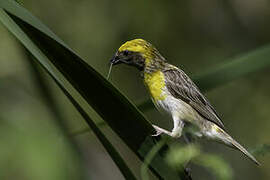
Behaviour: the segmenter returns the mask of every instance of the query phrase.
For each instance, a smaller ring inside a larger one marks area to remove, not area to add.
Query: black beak
[[[110,61],[110,62],[112,65],[123,64],[121,63],[127,64],[131,64],[132,63],[129,58],[123,59],[119,58],[116,54]]]
[[[110,63],[113,65],[115,65],[123,63],[120,58],[116,55],[110,60]]]

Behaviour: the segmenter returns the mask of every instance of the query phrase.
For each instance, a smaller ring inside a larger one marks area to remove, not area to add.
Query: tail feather
[[[260,163],[256,160],[254,156],[249,153],[246,149],[235,140],[227,133],[222,129],[216,125],[214,125],[213,127],[212,125],[212,130],[210,134],[212,138],[229,146],[239,150],[240,151],[244,154],[251,160],[258,165],[260,165]]]
[[[256,160],[256,158],[248,152],[245,148],[232,138],[231,139],[230,137],[231,141],[230,144],[231,142],[232,146],[239,150],[243,153],[251,160],[258,165],[262,165]]]

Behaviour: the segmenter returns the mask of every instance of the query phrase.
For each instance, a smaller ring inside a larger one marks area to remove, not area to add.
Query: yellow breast
[[[166,97],[166,95],[164,91],[165,83],[165,79],[163,73],[160,71],[155,71],[157,72],[149,73],[144,73],[144,80],[145,84],[148,88],[151,96],[152,96],[154,100],[164,100]]]

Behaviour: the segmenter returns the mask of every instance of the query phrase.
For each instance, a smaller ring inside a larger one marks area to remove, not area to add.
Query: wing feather
[[[174,97],[182,100],[187,103],[194,109],[203,117],[208,120],[213,122],[219,126],[220,127],[224,129],[224,126],[217,113],[210,103],[206,98],[199,90],[198,88],[188,76],[181,70],[175,67],[169,69],[167,69],[163,71],[165,77],[166,85],[166,86],[169,91]]]

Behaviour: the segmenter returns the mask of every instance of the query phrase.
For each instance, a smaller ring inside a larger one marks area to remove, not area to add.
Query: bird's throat
[[[166,97],[165,90],[164,92],[165,86],[165,80],[164,76],[162,72],[158,70],[159,71],[157,71],[150,73],[145,72],[144,75],[144,82],[146,86],[149,90],[150,94],[154,100],[164,100]]]

